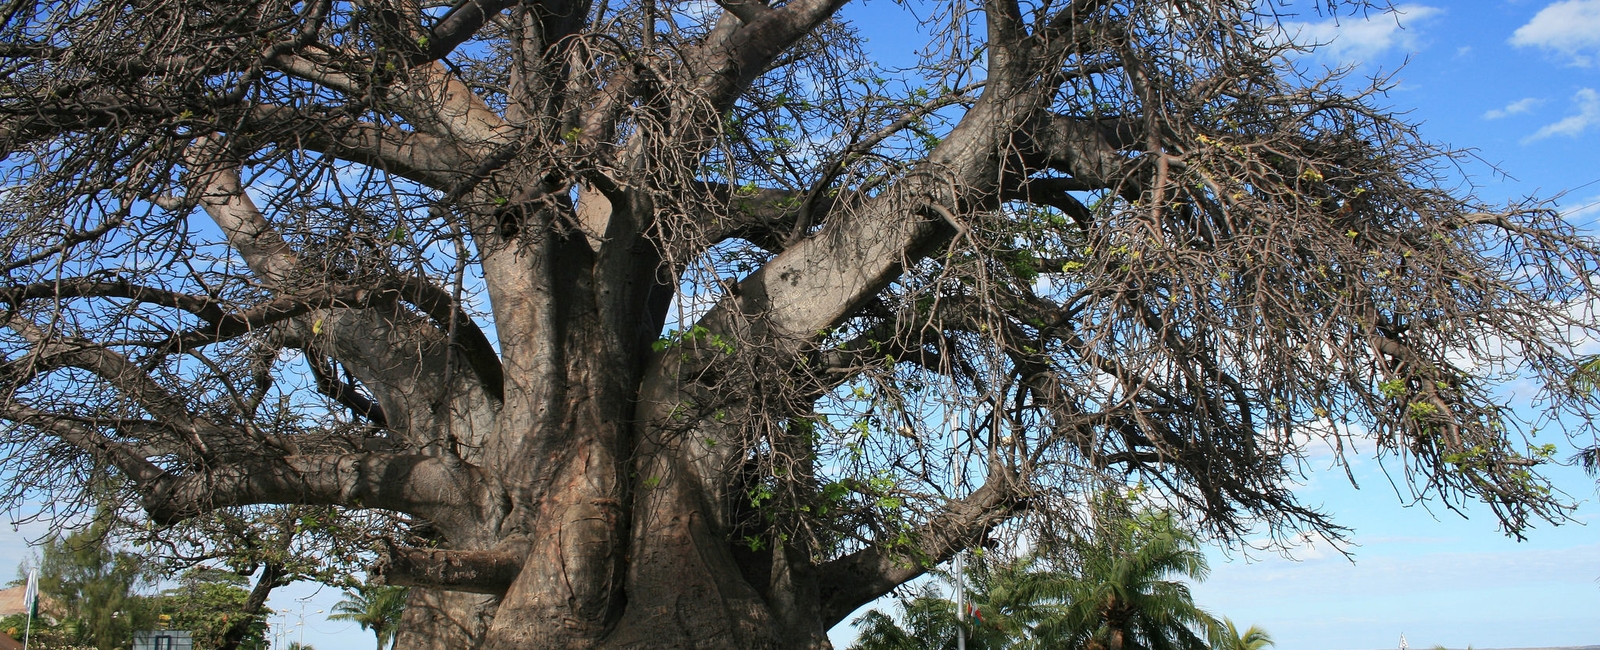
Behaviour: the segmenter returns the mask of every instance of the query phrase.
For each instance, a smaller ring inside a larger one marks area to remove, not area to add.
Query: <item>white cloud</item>
[[[1589,66],[1593,61],[1592,56],[1600,52],[1600,0],[1563,0],[1549,5],[1539,12],[1525,25],[1517,29],[1509,40],[1512,45],[1523,47],[1536,47],[1561,53],[1570,58],[1572,65]]]
[[[1341,19],[1332,18],[1318,22],[1285,21],[1282,29],[1293,42],[1304,45],[1320,45],[1316,52],[1318,56],[1344,64],[1358,65],[1395,48],[1413,50],[1417,48],[1417,32],[1406,28],[1442,13],[1442,9],[1416,4],[1403,4],[1392,10],[1367,16],[1354,16]]]
[[[1580,219],[1585,219],[1596,216],[1600,216],[1600,195],[1595,195],[1563,206],[1561,210],[1561,216],[1570,222],[1576,222]]]
[[[1490,110],[1483,114],[1483,119],[1492,120],[1529,112],[1534,108],[1543,103],[1542,99],[1529,97],[1512,102],[1502,108]]]
[[[1213,579],[1195,588],[1197,598],[1226,610],[1246,604],[1249,599],[1269,602],[1278,599],[1302,604],[1302,611],[1323,614],[1342,608],[1334,603],[1363,602],[1381,596],[1404,595],[1428,602],[1423,596],[1466,589],[1490,591],[1535,587],[1566,596],[1590,590],[1600,562],[1594,554],[1600,547],[1592,544],[1560,548],[1535,548],[1468,552],[1432,551],[1439,543],[1396,544],[1384,551],[1357,549],[1354,564],[1335,552],[1322,552],[1315,558],[1296,555],[1293,561],[1264,556],[1259,562],[1214,566]],[[1364,606],[1368,615],[1402,618],[1427,608],[1411,605],[1403,612],[1384,612]],[[1551,607],[1551,599],[1533,605]]]
[[[1525,144],[1557,135],[1575,137],[1583,133],[1600,121],[1600,95],[1592,88],[1582,88],[1574,95],[1573,100],[1578,112],[1552,124],[1547,125],[1523,140]]]

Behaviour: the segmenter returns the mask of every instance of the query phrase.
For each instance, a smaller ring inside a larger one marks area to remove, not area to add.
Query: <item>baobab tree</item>
[[[825,648],[830,625],[959,551],[1010,534],[1042,540],[1078,524],[1083,493],[1140,480],[1214,535],[1340,529],[1288,489],[1308,449],[1365,437],[1421,497],[1485,501],[1511,532],[1566,512],[1536,468],[1555,451],[1525,444],[1526,430],[1493,390],[1511,376],[1544,385],[1547,414],[1585,413],[1590,398],[1572,387],[1599,260],[1592,242],[1540,205],[1486,206],[1450,184],[1452,158],[1358,89],[1299,73],[1270,4],[1247,0],[995,0],[898,4],[929,38],[916,66],[891,71],[871,62],[844,1],[332,0],[10,0],[0,10],[0,144],[4,153],[3,430],[9,499],[72,503],[96,484],[162,537],[210,514],[298,504],[363,518],[384,580],[411,586],[399,648]]]

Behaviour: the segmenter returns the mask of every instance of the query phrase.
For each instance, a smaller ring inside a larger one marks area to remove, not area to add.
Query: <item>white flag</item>
[[[38,586],[38,574],[36,569],[31,569],[28,574],[27,584],[25,589],[24,600],[24,606],[31,617],[37,614]]]

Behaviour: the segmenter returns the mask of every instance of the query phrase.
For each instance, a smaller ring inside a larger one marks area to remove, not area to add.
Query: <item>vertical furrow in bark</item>
[[[527,485],[528,512],[515,535],[526,539],[529,560],[507,593],[490,632],[487,648],[589,648],[608,630],[619,605],[625,536],[625,514],[621,504],[618,443],[623,426],[612,414],[625,405],[615,391],[593,390],[598,373],[586,359],[571,359],[575,370],[558,407],[566,413],[557,431],[550,433],[562,443],[543,448],[538,483]]]
[[[671,462],[668,454],[657,454],[655,462],[639,465],[643,480],[637,481],[627,589],[627,608],[616,630],[602,646],[608,649],[681,648],[785,648],[766,602],[758,591],[745,581],[722,533],[712,525],[715,504],[707,503],[698,483],[682,464]]]
[[[497,268],[491,290],[506,367],[506,405],[488,456],[511,494],[513,513],[501,536],[526,548],[529,560],[502,600],[483,648],[590,648],[609,628],[619,605],[626,521],[621,482],[622,442],[631,408],[626,379],[617,373],[617,334],[600,323],[593,275],[595,255],[578,232],[565,237],[546,231],[510,243],[484,257]]]
[[[832,647],[827,638],[828,626],[824,622],[821,610],[821,597],[814,564],[809,550],[794,540],[778,540],[772,542],[772,572],[767,600],[776,622],[787,642],[787,647],[796,650],[820,650]]]
[[[767,590],[767,600],[785,637],[795,649],[831,648],[826,633],[829,626],[823,620],[820,589],[817,579],[814,542],[794,526],[796,513],[813,511],[817,505],[813,500],[818,488],[815,478],[815,448],[812,425],[805,418],[793,418],[788,427],[773,431],[773,446],[778,453],[793,463],[782,468],[792,478],[791,489],[777,496],[783,507],[774,515],[787,523],[770,534],[771,567]]]

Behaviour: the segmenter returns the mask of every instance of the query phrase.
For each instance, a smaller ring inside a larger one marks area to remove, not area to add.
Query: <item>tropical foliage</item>
[[[334,606],[335,614],[329,616],[329,620],[344,620],[358,623],[364,629],[372,630],[377,638],[378,650],[389,647],[394,640],[400,619],[404,609],[409,589],[404,587],[364,584],[359,584],[345,592],[347,597]]]
[[[1095,650],[1141,650],[1198,649],[1207,645],[1197,632],[1212,629],[1215,620],[1194,604],[1189,588],[1181,579],[1204,580],[1209,569],[1194,535],[1182,526],[1170,512],[1154,509],[1131,509],[1129,501],[1105,495],[1096,506],[1096,522],[1090,537],[1075,544],[1076,570],[1060,583],[1061,590],[1054,595],[1065,603],[1060,616],[1042,623],[1037,630],[1040,635],[1071,646]]]
[[[50,539],[40,547],[37,565],[40,591],[60,602],[63,612],[57,621],[34,619],[32,633],[40,645],[35,646],[30,639],[30,647],[92,647],[101,650],[116,650],[127,646],[134,630],[148,628],[155,620],[156,612],[150,599],[139,594],[137,590],[152,583],[153,577],[147,564],[137,555],[113,549],[107,542],[105,520],[97,517],[94,524],[63,537]]]
[[[1212,650],[1262,650],[1267,647],[1275,645],[1270,635],[1263,629],[1254,625],[1241,632],[1231,619],[1225,618],[1212,628]]]
[[[901,620],[875,610],[855,620],[861,631],[855,650],[953,649],[957,625],[967,630],[969,648],[1059,648],[1089,650],[1196,650],[1211,647],[1221,650],[1258,650],[1272,642],[1265,632],[1253,626],[1241,635],[1231,621],[1218,621],[1195,605],[1185,580],[1203,581],[1208,569],[1195,537],[1166,510],[1135,506],[1135,499],[1102,495],[1092,507],[1094,524],[1090,533],[1063,542],[1059,547],[1017,557],[981,556],[964,573],[968,587],[966,622],[959,624],[945,590],[930,583],[901,603]]]
[[[914,596],[901,600],[902,621],[877,610],[871,610],[854,621],[861,634],[851,650],[949,650],[956,647],[957,622],[955,604],[944,597],[929,582]],[[982,650],[987,647],[979,640],[975,640],[967,646],[973,650]]]
[[[27,632],[30,648],[45,650],[78,648],[121,649],[129,647],[135,630],[167,629],[191,631],[195,650],[261,650],[267,647],[265,617],[261,612],[247,613],[250,592],[242,587],[248,579],[227,571],[200,568],[185,572],[177,587],[155,595],[139,593],[140,587],[153,586],[159,572],[138,554],[113,549],[96,525],[62,539],[51,540],[41,547],[38,562],[42,598],[41,615],[28,622],[25,613],[0,619],[0,631],[20,641]],[[226,634],[242,619],[248,619],[243,634],[230,643]]]

